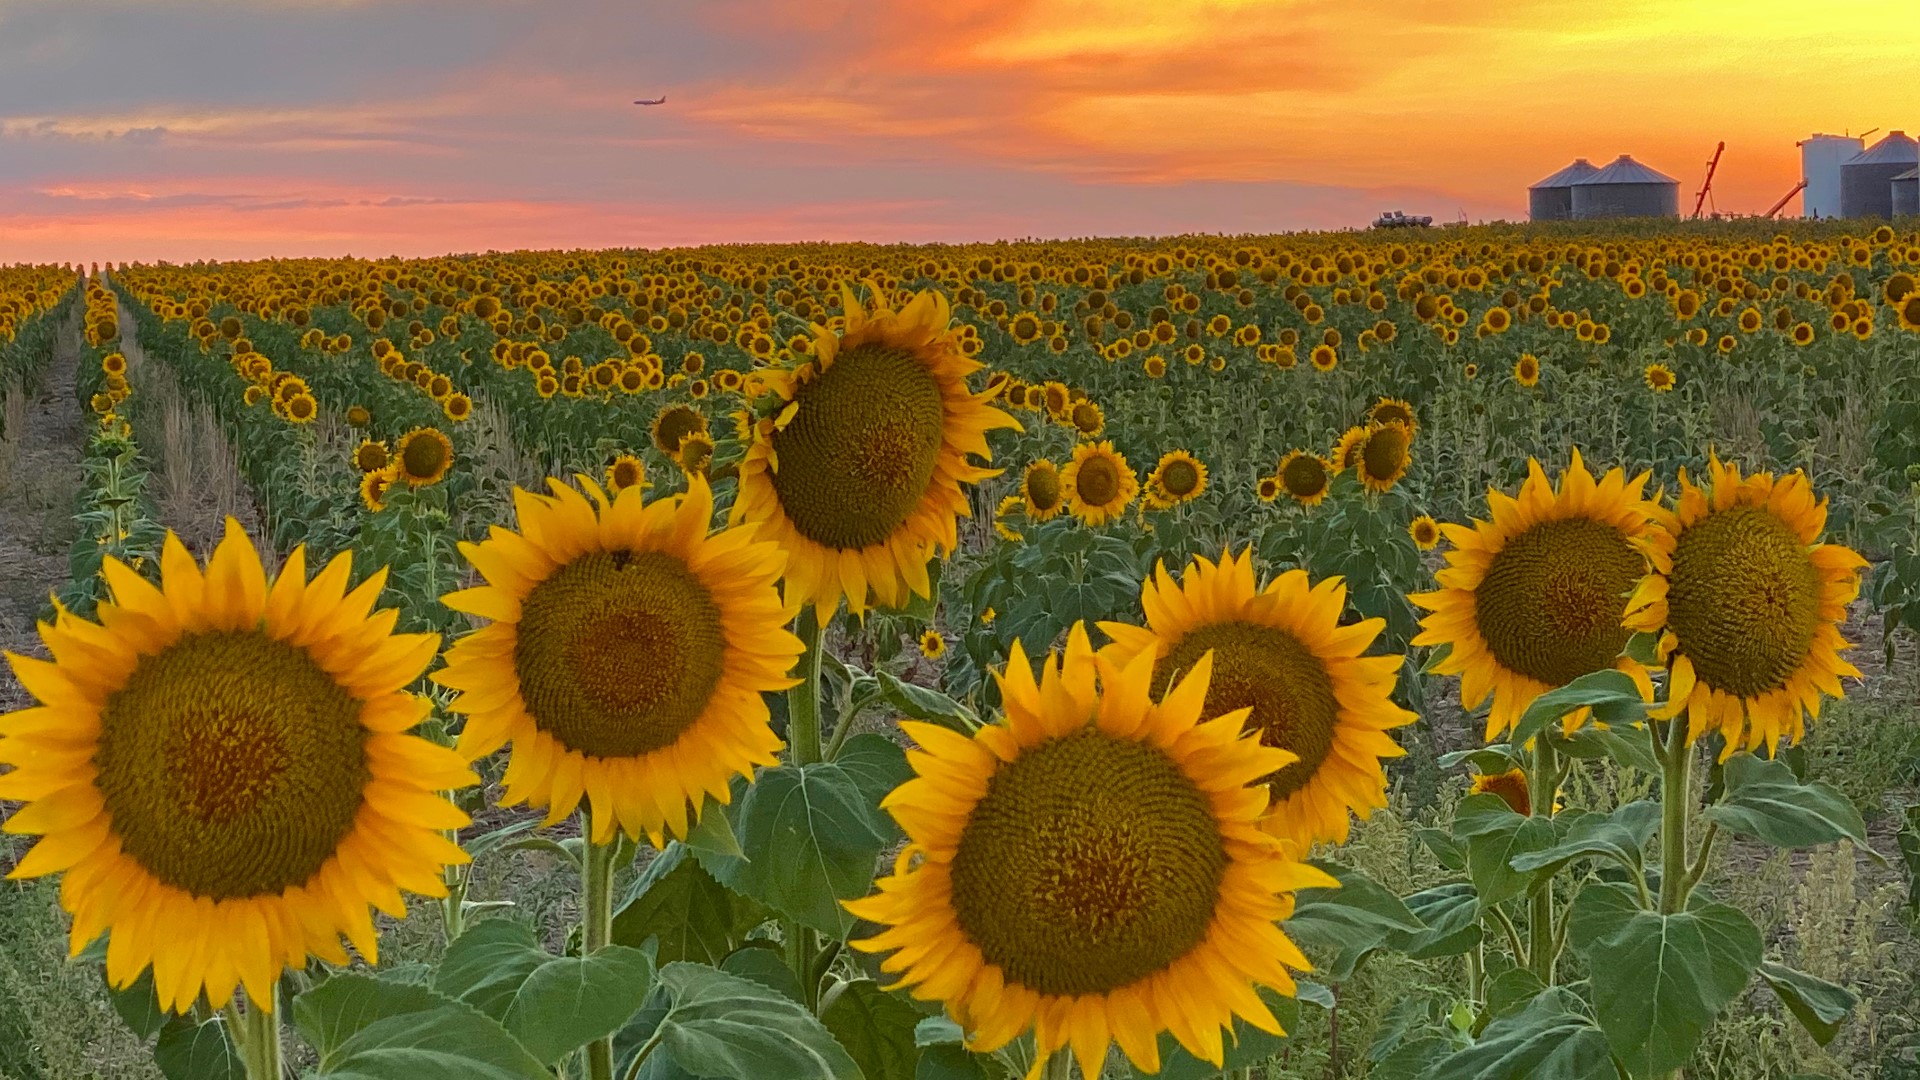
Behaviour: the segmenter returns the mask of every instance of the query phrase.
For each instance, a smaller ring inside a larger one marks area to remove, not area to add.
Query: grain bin
[[[1529,187],[1530,221],[1570,221],[1573,216],[1573,185],[1601,171],[1584,158],[1579,158],[1561,170]]]
[[[1807,183],[1803,198],[1803,216],[1810,218],[1831,218],[1841,216],[1841,168],[1844,163],[1858,155],[1864,147],[1864,139],[1857,137],[1815,134],[1797,144],[1802,152],[1802,174]]]
[[[1891,182],[1891,207],[1893,216],[1900,217],[1920,215],[1920,168],[1915,168],[1895,177]]]
[[[1571,205],[1574,220],[1588,220],[1606,218],[1679,217],[1678,181],[1635,161],[1628,155],[1621,155],[1617,160],[1573,185]]]
[[[1850,218],[1865,217],[1889,218],[1893,216],[1892,179],[1920,165],[1920,144],[1900,130],[1894,130],[1878,142],[1842,165],[1842,216]]]

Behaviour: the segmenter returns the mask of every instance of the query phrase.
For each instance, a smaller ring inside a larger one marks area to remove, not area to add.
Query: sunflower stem
[[[589,956],[610,943],[612,919],[611,901],[615,843],[600,844],[589,841],[585,851],[582,867],[582,956]],[[587,1049],[588,1080],[613,1080],[612,1037],[608,1035],[589,1043]],[[583,817],[583,823],[591,836],[591,818]]]
[[[237,1002],[231,1003],[223,1009],[230,1038],[240,1056],[249,1080],[282,1080],[284,1073],[284,1054],[276,1011],[263,1008],[259,1002],[249,1001],[243,1013],[237,1007]]]
[[[822,762],[820,714],[820,694],[822,678],[822,651],[824,647],[824,629],[811,605],[802,609],[796,621],[795,632],[805,646],[798,673],[801,682],[788,691],[790,760],[794,764],[803,766]]]
[[[1553,985],[1556,954],[1554,947],[1554,908],[1552,882],[1549,878],[1530,899],[1528,956],[1533,974],[1545,985]],[[1543,731],[1534,740],[1530,794],[1532,816],[1550,818],[1553,814],[1559,776],[1559,768],[1554,749]]]
[[[1691,755],[1680,720],[1668,721],[1661,751],[1663,778],[1661,792],[1662,814],[1661,836],[1662,854],[1659,910],[1661,914],[1673,914],[1683,911],[1689,890],[1686,829],[1691,773]]]
[[[1069,1050],[1063,1048],[1055,1052],[1047,1061],[1043,1075],[1044,1080],[1071,1080],[1072,1074],[1072,1058]]]

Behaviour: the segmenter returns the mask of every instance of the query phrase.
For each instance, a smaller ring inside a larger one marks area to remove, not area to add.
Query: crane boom
[[[1774,218],[1786,205],[1793,197],[1808,186],[1808,180],[1803,178],[1771,207],[1762,216],[1769,219]]]
[[[1707,164],[1707,169],[1703,186],[1698,193],[1695,207],[1691,218],[1698,220],[1701,216],[1702,210],[1708,197],[1717,166],[1726,145],[1722,140],[1717,146],[1712,158]]]

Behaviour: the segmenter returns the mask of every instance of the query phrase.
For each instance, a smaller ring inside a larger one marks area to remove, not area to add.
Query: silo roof
[[[1601,171],[1584,158],[1578,158],[1566,167],[1530,186],[1530,190],[1569,187]]]
[[[1847,165],[1895,164],[1920,161],[1920,143],[1906,135],[1904,131],[1895,130],[1875,144],[1843,163]]]
[[[1633,160],[1630,155],[1621,155],[1617,160],[1576,183],[1583,184],[1672,184],[1677,185],[1679,181]]]
[[[1920,168],[1915,168],[1890,178],[1895,181],[1911,180],[1920,179]]]

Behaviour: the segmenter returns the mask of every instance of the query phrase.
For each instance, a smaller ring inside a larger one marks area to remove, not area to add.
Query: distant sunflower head
[[[1411,461],[1411,433],[1404,425],[1396,421],[1368,424],[1366,438],[1360,443],[1353,467],[1362,483],[1369,491],[1383,492],[1392,488],[1406,473]]]
[[[1660,634],[1659,654],[1670,667],[1668,704],[1652,713],[1658,720],[1686,714],[1689,742],[1714,729],[1725,739],[1723,758],[1740,749],[1772,751],[1780,738],[1798,743],[1808,714],[1818,715],[1822,694],[1842,697],[1841,676],[1859,677],[1859,671],[1839,656],[1850,645],[1839,634],[1866,562],[1848,547],[1820,542],[1828,508],[1801,471],[1778,478],[1762,471],[1743,478],[1738,466],[1721,462],[1711,459],[1706,484],[1698,487],[1682,473],[1681,491],[1673,510],[1657,509],[1658,527],[1640,543],[1653,565],[1633,594],[1626,622],[1631,629]]]
[[[1369,425],[1357,425],[1348,429],[1340,436],[1332,450],[1330,463],[1335,473],[1359,467],[1361,453],[1364,448],[1369,432]]]
[[[998,474],[969,460],[988,458],[987,432],[1020,424],[992,404],[997,391],[971,392],[966,379],[984,366],[962,350],[946,298],[931,290],[915,295],[896,313],[877,289],[871,311],[843,286],[846,330],[840,335],[816,328],[812,360],[793,371],[778,389],[785,402],[742,459],[733,520],[759,523],[790,555],[785,587],[790,598],[829,616],[842,597],[856,614],[873,602],[892,607],[931,591],[927,562],[957,546],[957,519],[971,511],[964,487]]]
[[[401,438],[395,448],[393,458],[397,468],[396,479],[413,487],[429,486],[442,480],[451,468],[454,454],[452,443],[446,434],[433,427],[414,428]]]
[[[1294,449],[1281,459],[1276,475],[1284,492],[1303,506],[1316,506],[1325,500],[1330,489],[1333,471],[1325,457],[1304,450]]]
[[[1431,550],[1438,546],[1441,539],[1441,533],[1439,525],[1431,516],[1423,514],[1415,517],[1410,523],[1408,528],[1409,534],[1418,549],[1424,551]]]
[[[386,468],[391,460],[388,448],[384,441],[368,439],[361,442],[354,452],[354,462],[357,469],[364,474],[378,471]]]
[[[473,414],[473,403],[469,396],[461,392],[453,392],[445,397],[442,403],[444,415],[450,420],[456,422],[463,422],[471,418]]]
[[[1647,474],[1628,480],[1618,467],[1596,481],[1576,451],[1556,490],[1537,461],[1529,461],[1529,476],[1515,496],[1489,491],[1490,521],[1441,527],[1453,547],[1446,555],[1448,566],[1436,575],[1440,590],[1410,595],[1409,600],[1429,611],[1413,644],[1450,647],[1434,672],[1461,675],[1461,698],[1470,711],[1492,696],[1486,736],[1489,741],[1510,728],[1536,696],[1593,672],[1617,666],[1649,688],[1643,668],[1621,654],[1631,633],[1621,624],[1627,598],[1644,574],[1646,561],[1639,545],[1654,535],[1653,506],[1642,497]],[[1569,729],[1582,721],[1588,710],[1578,710],[1565,719]]]
[[[1319,371],[1325,372],[1333,370],[1338,364],[1338,351],[1335,347],[1322,343],[1313,347],[1309,355],[1309,360],[1313,368]]]
[[[1150,474],[1147,483],[1148,498],[1156,505],[1163,508],[1170,507],[1194,500],[1204,493],[1207,485],[1207,470],[1204,464],[1184,450],[1174,450],[1162,456]]]
[[[1132,503],[1139,490],[1138,481],[1126,459],[1108,442],[1081,442],[1075,449],[1071,460],[1061,475],[1068,511],[1088,525],[1100,525],[1116,518]]]
[[[1273,796],[1265,827],[1303,853],[1318,841],[1344,842],[1351,812],[1364,817],[1385,804],[1386,779],[1380,762],[1404,753],[1386,731],[1413,721],[1414,715],[1391,702],[1402,657],[1363,657],[1386,624],[1378,618],[1341,626],[1347,590],[1337,577],[1311,586],[1305,570],[1291,570],[1257,588],[1249,548],[1236,557],[1224,553],[1218,564],[1199,557],[1187,567],[1178,586],[1162,565],[1142,592],[1146,627],[1109,622],[1099,626],[1114,641],[1102,652],[1123,667],[1143,653],[1155,657],[1153,686],[1161,692],[1210,653],[1213,671],[1202,715],[1208,718],[1249,710],[1242,723],[1266,745],[1288,751],[1295,760],[1261,779]]]
[[[922,656],[928,659],[939,659],[946,651],[946,641],[936,629],[928,628],[922,632],[918,640],[918,646]]]
[[[1530,816],[1532,811],[1530,789],[1525,771],[1519,767],[1502,772],[1490,774],[1477,774],[1473,778],[1469,794],[1491,793],[1497,795],[1515,812],[1524,816]]]
[[[1080,438],[1095,438],[1104,430],[1105,424],[1104,412],[1099,405],[1092,401],[1083,399],[1072,404],[1067,411],[1068,421]]]
[[[1256,482],[1255,491],[1256,497],[1262,502],[1271,503],[1277,500],[1284,491],[1281,479],[1276,475],[1261,476]]]
[[[550,825],[573,813],[584,796],[590,803],[590,838],[604,844],[617,830],[661,844],[666,836],[684,837],[708,796],[726,800],[729,781],[775,761],[781,741],[771,728],[764,695],[793,685],[788,673],[803,647],[785,627],[788,613],[774,586],[784,558],[778,547],[736,527],[709,534],[714,503],[705,481],[693,476],[686,494],[645,502],[638,486],[610,495],[582,476],[583,492],[553,479],[547,497],[516,491],[519,535],[496,528],[492,539],[460,546],[486,584],[446,595],[446,606],[492,621],[455,643],[434,681],[459,693],[449,707],[467,718],[456,749],[470,761],[513,743],[505,775],[506,803],[545,807]]]
[[[1417,436],[1419,429],[1418,418],[1412,405],[1405,400],[1382,397],[1369,409],[1368,420],[1375,423],[1400,422],[1406,429],[1410,437]]]
[[[309,424],[316,419],[318,412],[317,402],[312,395],[304,391],[299,391],[286,398],[282,406],[282,415],[290,422],[297,424]]]
[[[672,457],[678,454],[681,442],[689,435],[696,433],[705,433],[709,428],[706,416],[692,405],[676,404],[661,410],[655,417],[650,430],[651,438],[656,448],[664,455]]]
[[[630,487],[646,487],[648,483],[644,464],[637,456],[630,454],[620,454],[608,465],[605,475],[605,485],[608,492],[615,495]]]
[[[363,473],[359,486],[359,493],[363,504],[369,511],[378,512],[386,508],[388,495],[396,479],[398,467],[396,463],[380,469]]]
[[[1515,363],[1513,369],[1513,377],[1519,385],[1530,388],[1535,386],[1539,383],[1541,369],[1539,359],[1530,353],[1522,355]]]
[[[1061,513],[1065,506],[1065,496],[1061,472],[1052,460],[1038,459],[1028,465],[1022,477],[1021,492],[1026,517],[1037,522],[1049,520]]]
[[[346,421],[351,428],[362,429],[368,426],[371,422],[370,412],[364,407],[359,405],[349,406],[346,412]]]
[[[674,459],[685,473],[705,475],[710,464],[715,450],[715,444],[709,435],[702,433],[693,433],[682,440],[679,452]]]
[[[1656,393],[1672,392],[1676,384],[1676,378],[1672,369],[1661,363],[1648,364],[1643,371],[1643,378],[1647,386]]]
[[[1159,1034],[1169,1030],[1190,1053],[1219,1067],[1234,1016],[1271,1033],[1281,1029],[1255,990],[1262,985],[1289,995],[1307,961],[1277,923],[1291,910],[1292,890],[1332,883],[1259,828],[1269,797],[1256,780],[1288,767],[1294,756],[1243,733],[1244,711],[1202,721],[1212,662],[1201,658],[1165,697],[1156,694],[1154,657],[1148,652],[1123,669],[1092,657],[1084,628],[1074,627],[1064,658],[1049,658],[1038,680],[1018,643],[999,682],[1006,715],[969,738],[934,725],[905,721],[902,728],[921,746],[911,757],[916,775],[884,802],[909,839],[894,874],[876,883],[876,894],[845,906],[880,929],[854,948],[891,954],[880,963],[917,997],[944,1003],[975,1051],[992,1052],[1031,1029],[1040,1062],[1070,1046],[1085,1076],[1099,1076],[1114,1041],[1141,1071],[1159,1071]]]
[[[64,872],[60,901],[71,915],[72,952],[107,934],[106,977],[114,987],[127,988],[149,967],[161,1006],[184,1015],[201,995],[220,1008],[243,986],[255,1007],[273,1009],[275,980],[313,955],[344,966],[343,934],[370,963],[377,960],[377,934],[368,907],[403,918],[402,890],[444,897],[443,866],[468,859],[445,835],[469,821],[442,793],[476,781],[459,756],[409,732],[431,712],[427,700],[405,692],[435,657],[438,635],[392,635],[392,613],[371,611],[387,580],[384,569],[350,591],[351,556],[343,553],[310,581],[301,547],[271,580],[239,523],[229,518],[225,536],[203,570],[173,534],[166,537],[157,586],[111,556],[102,567],[112,598],[99,604],[99,624],[60,612],[40,629],[54,660],[9,656],[15,672],[42,705],[0,719],[0,758],[15,767],[0,779],[0,798],[26,802],[5,824],[6,831],[41,837],[9,875],[20,879]]]

